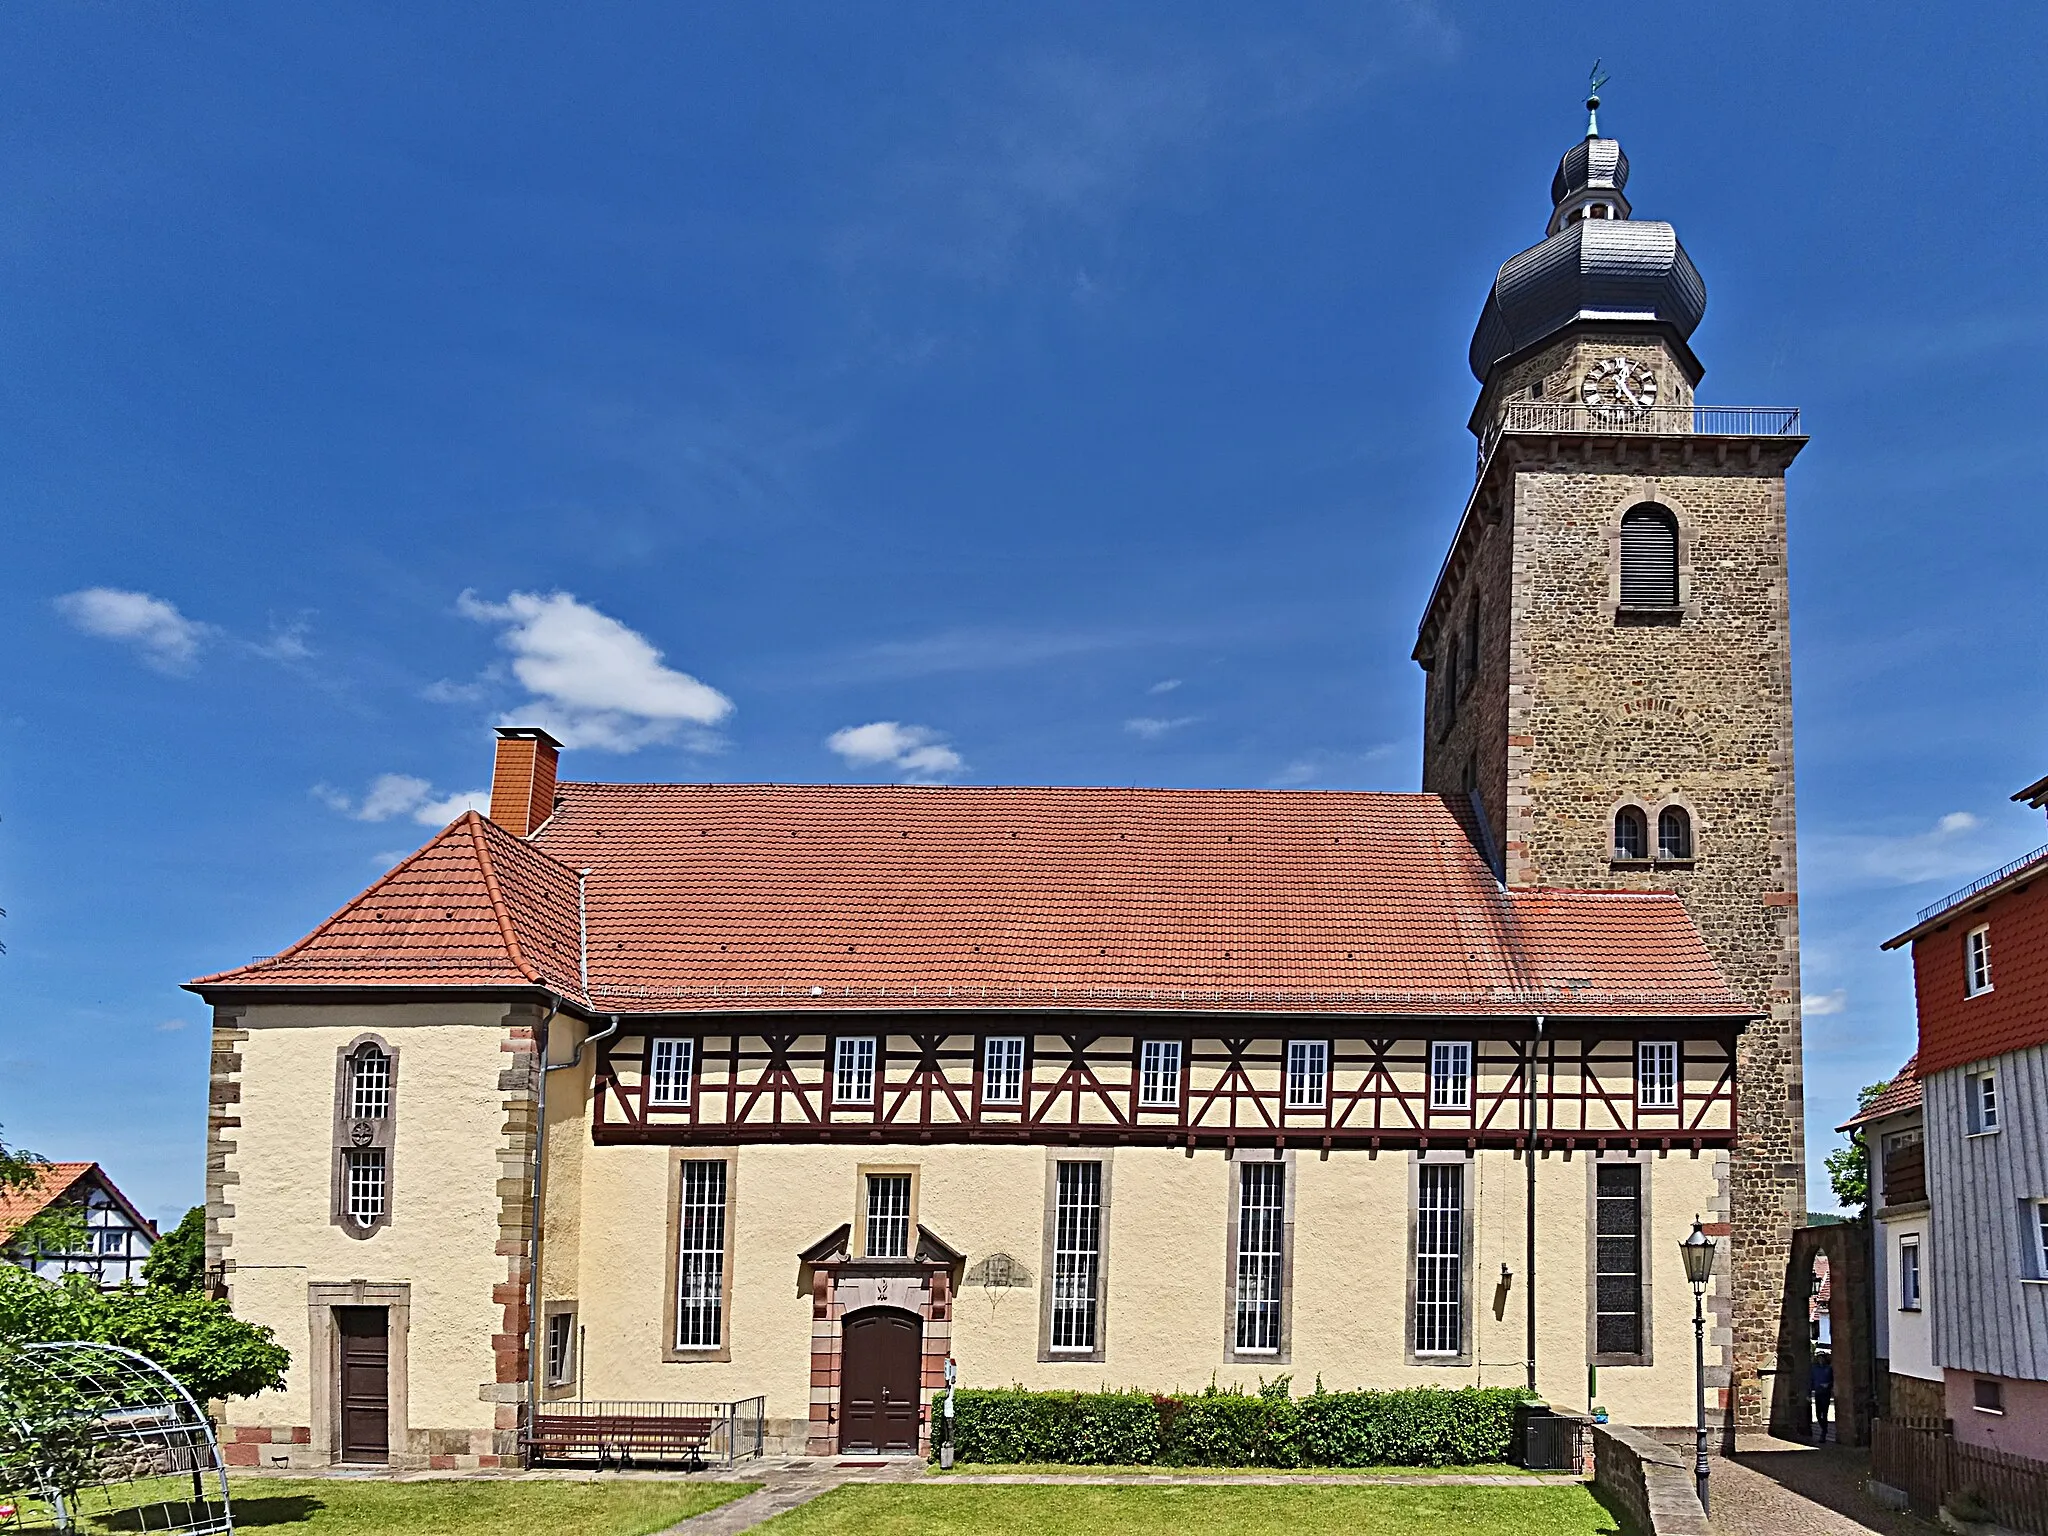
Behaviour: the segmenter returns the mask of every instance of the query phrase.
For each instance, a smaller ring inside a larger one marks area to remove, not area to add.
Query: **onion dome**
[[[1668,222],[1634,220],[1625,194],[1630,164],[1618,141],[1600,136],[1595,116],[1586,137],[1563,154],[1552,182],[1553,209],[1547,239],[1509,259],[1499,270],[1477,326],[1468,357],[1472,371],[1483,383],[1495,365],[1582,321],[1659,325],[1686,341],[1703,318],[1706,296],[1703,280]],[[1598,96],[1588,99],[1589,112],[1597,111]]]

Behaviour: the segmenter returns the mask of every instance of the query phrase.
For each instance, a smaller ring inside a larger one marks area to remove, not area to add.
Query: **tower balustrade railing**
[[[1631,408],[1521,399],[1509,403],[1481,437],[1476,463],[1482,470],[1501,437],[1508,434],[1699,436],[1744,437],[1800,436],[1800,410],[1795,407],[1712,406]]]

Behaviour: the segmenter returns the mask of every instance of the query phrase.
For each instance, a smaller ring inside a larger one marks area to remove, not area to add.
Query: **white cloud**
[[[1831,1016],[1844,1012],[1847,1006],[1847,989],[1837,989],[1823,994],[1804,994],[1801,999],[1802,1011],[1809,1016]]]
[[[147,664],[168,674],[189,671],[201,647],[216,633],[212,626],[187,618],[171,602],[146,593],[105,587],[93,587],[66,594],[54,600],[58,611],[81,632],[95,637],[134,644]]]
[[[1161,695],[1172,692],[1182,686],[1182,680],[1177,678],[1168,678],[1155,683],[1148,688],[1147,693],[1155,695]]]
[[[1311,752],[1288,762],[1268,780],[1268,787],[1281,788],[1319,787],[1348,789],[1370,787],[1361,783],[1381,763],[1403,750],[1405,743],[1387,742],[1360,752]]]
[[[250,643],[249,648],[253,653],[265,659],[286,663],[310,659],[315,654],[307,640],[308,624],[302,620],[283,625],[274,625],[265,641]]]
[[[637,632],[566,593],[511,593],[502,604],[485,602],[466,590],[458,599],[458,611],[473,619],[505,626],[499,642],[512,654],[512,674],[534,696],[502,722],[545,727],[566,745],[626,753],[671,738],[684,726],[700,728],[692,744],[701,748],[716,744],[707,731],[732,713],[733,703],[716,689],[663,664],[662,652]]]
[[[1946,813],[1925,831],[1893,835],[1869,833],[1816,833],[1802,839],[1802,865],[1816,887],[1894,886],[1967,879],[1996,867],[2008,856],[2009,835],[1968,811]]]
[[[172,1018],[159,1023],[156,1027],[159,1032],[173,1032],[182,1030],[188,1027],[189,1021],[182,1018]]]
[[[325,783],[314,786],[310,793],[329,808],[360,821],[379,823],[407,815],[423,826],[440,827],[470,809],[488,812],[490,797],[487,789],[436,797],[430,781],[410,775],[388,773],[378,776],[358,799]]]
[[[1135,717],[1124,721],[1124,730],[1145,740],[1156,740],[1175,730],[1195,722],[1200,717],[1192,716],[1170,718],[1156,717]]]
[[[851,765],[859,767],[889,767],[898,771],[906,783],[936,783],[963,770],[966,765],[959,753],[944,744],[943,735],[928,728],[891,721],[880,721],[839,730],[827,739],[826,746]]]

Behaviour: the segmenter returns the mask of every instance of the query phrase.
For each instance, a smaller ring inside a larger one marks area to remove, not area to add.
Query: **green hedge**
[[[956,1398],[955,1455],[960,1462],[1224,1466],[1276,1466],[1469,1465],[1508,1460],[1514,1407],[1525,1395],[1518,1389],[1442,1389],[1324,1392],[1293,1400],[1285,1376],[1254,1393],[1211,1387],[1197,1394],[1162,1396],[1136,1391],[1084,1393],[1012,1389],[959,1391]]]

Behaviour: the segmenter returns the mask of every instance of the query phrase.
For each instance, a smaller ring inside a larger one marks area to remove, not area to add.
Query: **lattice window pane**
[[[911,1177],[904,1175],[869,1175],[867,1182],[866,1254],[874,1258],[908,1258],[911,1217]]]
[[[392,1065],[390,1056],[374,1046],[362,1046],[349,1060],[349,1117],[357,1120],[386,1118],[390,1112],[392,1083]]]
[[[1176,1107],[1179,1102],[1179,1094],[1182,1048],[1179,1041],[1145,1041],[1141,1050],[1140,1103],[1147,1107]]]
[[[350,1220],[358,1225],[370,1225],[385,1215],[387,1198],[386,1161],[384,1148],[349,1149],[344,1154],[345,1188],[345,1210]]]
[[[864,1038],[843,1038],[837,1041],[834,1082],[834,1102],[840,1104],[867,1104],[873,1101],[875,1084],[876,1042],[872,1037]]]
[[[1056,1168],[1054,1271],[1050,1346],[1056,1351],[1091,1351],[1096,1347],[1101,1240],[1101,1164],[1097,1162],[1060,1162]]]
[[[684,1349],[718,1348],[722,1344],[724,1267],[726,1244],[727,1164],[723,1161],[685,1161],[681,1166],[677,1300],[677,1347]]]
[[[649,1103],[659,1106],[683,1106],[690,1102],[694,1064],[694,1039],[657,1039],[652,1042],[649,1079]]]
[[[1636,807],[1624,807],[1616,813],[1614,828],[1614,857],[1618,860],[1641,860],[1649,857],[1647,824],[1643,812]]]
[[[985,1104],[1004,1105],[1017,1105],[1023,1102],[1025,1043],[1023,1037],[997,1037],[986,1040],[982,1097]]]
[[[1418,1168],[1418,1201],[1416,1235],[1416,1283],[1415,1354],[1435,1356],[1460,1354],[1462,1347],[1463,1215],[1464,1171],[1463,1164],[1425,1164]]]
[[[1596,1349],[1602,1353],[1635,1355],[1642,1353],[1642,1293],[1641,1276],[1642,1170],[1637,1164],[1601,1165],[1596,1170],[1596,1220],[1595,1265]]]
[[[1431,1044],[1431,1108],[1461,1110],[1470,1107],[1472,1046],[1469,1042],[1439,1042]]]
[[[1967,991],[1971,996],[1991,989],[1992,983],[1988,926],[1981,926],[1967,934],[1966,945],[1967,967]]]
[[[1240,1168],[1235,1344],[1239,1352],[1277,1353],[1280,1348],[1284,1247],[1285,1163],[1245,1163]]]
[[[1676,1042],[1645,1041],[1638,1045],[1638,1106],[1645,1108],[1675,1108],[1677,1104],[1678,1082],[1678,1048]]]
[[[1658,816],[1658,858],[1669,861],[1690,860],[1693,856],[1691,823],[1689,814],[1681,807],[1666,807]]]
[[[1328,1055],[1328,1043],[1323,1041],[1291,1041],[1288,1047],[1288,1060],[1286,1101],[1288,1108],[1319,1108],[1325,1105]]]

